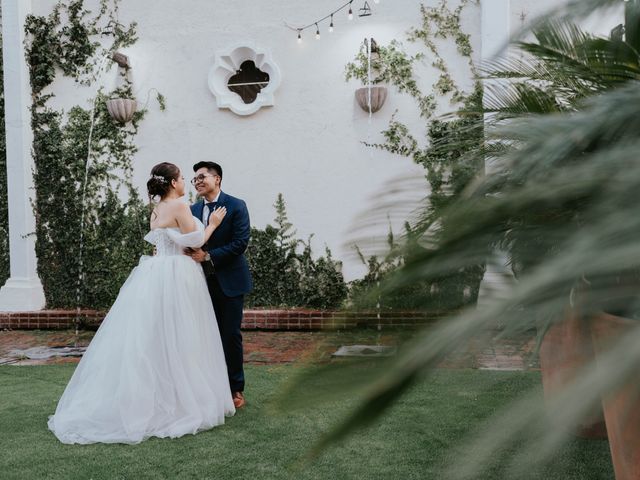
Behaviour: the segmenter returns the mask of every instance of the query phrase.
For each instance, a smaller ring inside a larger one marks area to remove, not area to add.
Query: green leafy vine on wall
[[[479,0],[461,0],[454,10],[449,7],[447,0],[440,0],[439,4],[433,7],[420,5],[421,25],[410,29],[408,33],[408,41],[413,43],[422,42],[429,53],[420,52],[414,55],[410,55],[403,51],[402,43],[393,39],[388,46],[379,45],[372,47],[371,68],[374,73],[372,83],[387,83],[396,87],[398,91],[408,93],[417,101],[421,116],[427,120],[432,118],[438,106],[438,98],[448,96],[452,105],[465,103],[468,94],[464,92],[453,78],[437,44],[438,40],[453,40],[460,55],[468,60],[469,73],[475,77],[477,73],[472,58],[473,51],[469,35],[462,30],[461,17],[463,10],[471,3],[477,4]],[[417,62],[427,58],[433,59],[431,65],[439,71],[437,79],[431,86],[430,93],[423,93],[414,77],[413,68]],[[358,79],[366,86],[368,79],[368,62],[366,45],[362,44],[358,53],[352,62],[348,63],[345,68],[345,80]],[[473,90],[480,88],[477,81]]]
[[[416,102],[421,116],[425,121],[427,134],[426,145],[422,146],[406,125],[397,119],[397,112],[393,114],[386,130],[382,132],[385,142],[369,145],[392,153],[411,158],[425,169],[429,187],[429,203],[423,223],[413,227],[406,225],[405,239],[402,247],[394,241],[389,242],[389,252],[383,260],[376,257],[366,258],[361,254],[362,262],[369,267],[369,273],[357,286],[362,291],[368,291],[369,295],[354,296],[354,303],[370,307],[379,303],[375,292],[378,281],[391,274],[403,265],[405,259],[419,250],[417,239],[424,233],[421,229],[431,224],[475,177],[481,166],[474,160],[470,160],[466,154],[481,145],[484,139],[483,116],[477,112],[481,111],[482,90],[472,58],[472,49],[469,35],[463,31],[461,24],[462,13],[468,5],[477,4],[477,0],[460,0],[455,8],[450,8],[448,0],[441,0],[435,7],[420,5],[420,25],[409,30],[407,40],[412,43],[421,42],[428,52],[410,55],[403,51],[401,42],[394,40],[387,47],[378,45],[371,57],[371,67],[375,74],[375,83],[385,82],[412,96]],[[396,292],[393,298],[382,299],[383,306],[410,307],[413,294],[429,298],[430,308],[441,309],[454,309],[475,301],[484,271],[483,264],[441,278],[424,285],[415,285],[412,292]],[[467,59],[469,75],[475,79],[471,92],[465,92],[454,79],[438,46],[438,41],[453,41],[460,56]],[[426,58],[433,59],[431,64],[439,72],[428,93],[422,91],[414,75],[415,64]],[[346,79],[357,78],[365,83],[368,75],[368,60],[364,44],[353,61],[346,65]],[[440,102],[445,98],[458,113],[454,119],[433,118]],[[441,224],[440,228],[446,228],[446,224]]]
[[[28,16],[26,24],[26,48],[33,98],[32,114],[35,195],[34,204],[36,220],[36,251],[38,259],[38,272],[44,287],[48,308],[66,308],[78,306],[102,309],[110,306],[127,275],[147,248],[142,239],[148,223],[148,208],[132,185],[132,160],[137,150],[134,140],[145,111],[138,111],[129,125],[121,125],[111,118],[106,107],[106,99],[115,96],[133,98],[130,82],[124,77],[121,87],[112,92],[98,91],[97,96],[87,100],[88,107],[75,106],[67,112],[57,111],[49,106],[49,101],[54,95],[50,88],[59,71],[84,85],[90,85],[100,74],[109,54],[136,41],[136,24],[124,26],[117,21],[118,0],[101,0],[99,11],[95,14],[84,8],[84,0],[73,0],[67,3],[59,2],[49,16]],[[89,152],[88,144],[93,105],[95,105],[86,191],[82,278],[79,305],[76,298],[76,285],[81,277],[80,248],[83,185]]]
[[[390,83],[397,87],[400,92],[406,92],[415,97],[420,96],[420,91],[412,73],[412,69],[415,62],[424,58],[424,54],[420,53],[413,56],[407,55],[402,49],[402,44],[396,40],[392,40],[388,46],[378,45],[372,43],[370,60],[367,55],[367,46],[363,43],[354,61],[347,64],[345,71],[345,80],[359,79],[363,85],[367,85],[369,78],[369,61],[371,65],[372,76],[371,80],[372,84]]]

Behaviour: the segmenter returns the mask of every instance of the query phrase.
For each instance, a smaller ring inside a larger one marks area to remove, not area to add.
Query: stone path
[[[379,345],[396,346],[412,335],[411,331],[392,331],[379,333],[374,330],[357,330],[344,332],[326,331],[299,332],[249,331],[243,332],[245,351],[245,361],[250,364],[275,364],[301,362],[323,363],[329,361],[334,353],[343,345]],[[78,362],[83,350],[89,343],[95,332],[83,331],[76,337],[73,330],[5,330],[0,332],[0,364],[29,365],[68,363]],[[441,363],[441,368],[470,368],[496,370],[538,369],[537,360],[531,357],[536,343],[533,335],[507,339],[486,334],[481,338],[474,339],[467,345],[460,348]]]

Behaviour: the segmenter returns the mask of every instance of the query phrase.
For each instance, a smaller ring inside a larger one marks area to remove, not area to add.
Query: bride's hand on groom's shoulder
[[[208,224],[217,227],[219,226],[225,216],[227,212],[226,207],[222,207],[216,208],[210,216],[209,219]]]

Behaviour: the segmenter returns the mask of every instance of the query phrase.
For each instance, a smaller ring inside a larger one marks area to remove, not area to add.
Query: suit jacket
[[[252,289],[252,280],[247,261],[244,255],[250,236],[250,222],[248,210],[244,201],[221,192],[216,205],[226,207],[227,213],[221,224],[216,229],[202,249],[208,252],[221,288],[226,296],[233,297],[249,293]],[[201,200],[191,206],[192,215],[201,220],[205,202]],[[206,274],[208,268],[203,267]]]

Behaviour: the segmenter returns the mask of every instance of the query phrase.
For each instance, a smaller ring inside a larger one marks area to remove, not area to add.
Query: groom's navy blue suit
[[[248,211],[244,201],[221,192],[214,207],[226,207],[227,212],[225,217],[202,248],[210,254],[211,261],[202,263],[220,331],[229,377],[231,392],[244,391],[243,354],[241,328],[244,296],[252,290],[252,279],[244,253],[250,239],[250,221]],[[205,201],[199,201],[191,206],[192,215],[205,223],[209,220],[203,217]]]

